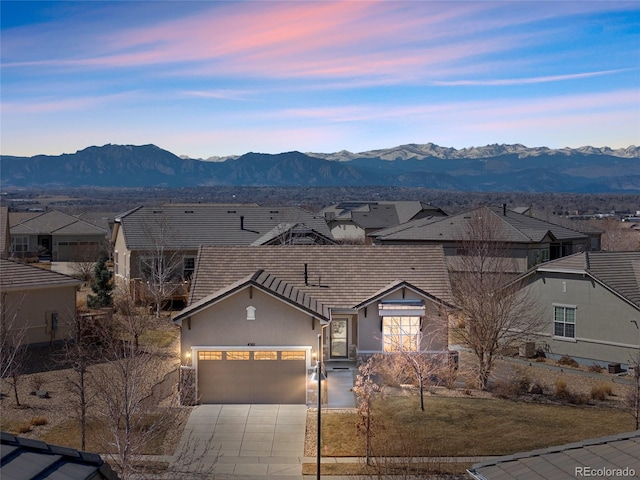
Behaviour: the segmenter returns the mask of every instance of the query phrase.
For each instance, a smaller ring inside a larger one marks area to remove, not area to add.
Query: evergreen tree
[[[87,305],[91,308],[100,308],[112,306],[112,291],[113,289],[112,276],[106,265],[106,261],[104,257],[101,257],[94,267],[94,279],[91,286],[92,290],[96,295],[87,295]]]

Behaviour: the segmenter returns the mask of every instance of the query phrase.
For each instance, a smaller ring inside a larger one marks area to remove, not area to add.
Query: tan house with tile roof
[[[188,355],[196,369],[198,396],[203,403],[306,403],[307,372],[318,353],[318,335],[321,339],[323,359],[340,361],[392,351],[398,343],[420,350],[441,353],[447,350],[447,312],[451,307],[451,290],[442,248],[437,246],[415,246],[385,247],[345,245],[341,246],[278,246],[242,247],[204,246],[200,249],[188,307],[173,319],[181,328],[181,343],[184,361]]]
[[[42,344],[49,343],[66,338],[69,333],[69,329],[76,317],[76,291],[82,282],[71,277],[32,266],[0,258],[0,293],[2,297],[1,306],[2,324],[12,326],[8,331],[8,335],[14,335],[24,330],[25,335],[24,344]]]
[[[612,363],[628,364],[633,355],[640,353],[640,252],[583,252],[540,265],[524,275],[527,290],[541,302],[548,320],[546,329],[535,339],[536,346],[555,359],[567,355],[584,364],[598,363],[604,365]]]

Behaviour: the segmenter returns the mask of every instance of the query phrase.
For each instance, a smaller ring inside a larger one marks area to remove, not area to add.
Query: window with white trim
[[[190,280],[194,272],[195,268],[195,257],[193,256],[184,256],[183,259],[183,278],[186,280]]]
[[[29,236],[12,236],[11,239],[11,248],[13,253],[19,254],[23,254],[29,252]]]
[[[575,339],[576,312],[576,307],[568,306],[554,306],[554,336],[558,337]]]

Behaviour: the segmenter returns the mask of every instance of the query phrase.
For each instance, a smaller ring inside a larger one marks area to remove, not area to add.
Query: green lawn
[[[634,430],[631,414],[613,408],[525,403],[499,399],[429,397],[425,399],[425,412],[419,411],[419,398],[415,397],[390,397],[378,400],[374,406],[372,450],[372,455],[391,456],[470,456],[503,455]],[[362,456],[365,452],[364,435],[358,433],[356,427],[359,419],[356,414],[325,411],[323,415],[322,440],[322,455],[327,456]]]

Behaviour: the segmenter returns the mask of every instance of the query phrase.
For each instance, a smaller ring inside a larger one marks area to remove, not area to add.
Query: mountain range
[[[460,149],[448,148],[428,143],[407,145],[358,153],[344,151],[333,153],[303,153],[295,151],[277,154],[248,153],[242,156],[212,157],[206,160],[181,157],[153,145],[117,145],[91,146],[75,153],[56,156],[40,155],[29,157],[0,155],[0,186],[4,189],[11,187],[152,187],[225,186],[328,186],[385,186],[422,187],[442,190],[477,191],[608,193],[640,193],[640,147],[632,146],[622,149],[588,147],[556,149],[541,147],[531,148],[518,144],[499,144]]]

